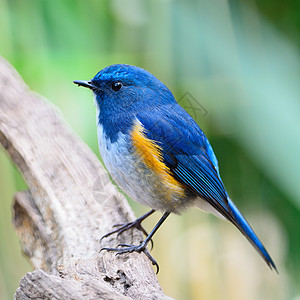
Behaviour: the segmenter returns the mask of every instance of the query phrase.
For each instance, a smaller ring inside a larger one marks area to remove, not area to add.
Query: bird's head
[[[169,104],[176,101],[169,89],[154,76],[150,73],[141,68],[135,66],[120,64],[116,64],[107,67],[98,72],[91,81],[74,81],[75,84],[91,89],[95,95],[96,103],[101,113],[112,114],[124,112],[126,113],[139,112],[140,110],[149,109],[156,106]]]

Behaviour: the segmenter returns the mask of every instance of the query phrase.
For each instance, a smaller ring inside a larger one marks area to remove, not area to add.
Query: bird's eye
[[[120,90],[122,87],[123,86],[121,82],[113,82],[111,85],[111,86],[114,92],[115,91],[116,92]]]

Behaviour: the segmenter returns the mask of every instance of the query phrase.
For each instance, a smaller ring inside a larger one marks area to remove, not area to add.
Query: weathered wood
[[[30,191],[16,193],[14,208],[14,224],[21,241],[24,252],[37,270],[28,274],[23,278],[15,295],[16,299],[44,298],[49,299],[125,299],[125,296],[135,299],[167,299],[160,287],[151,264],[143,254],[134,253],[115,257],[114,253],[100,252],[99,237],[111,229],[113,224],[133,220],[134,216],[124,198],[110,181],[105,170],[95,155],[66,125],[57,109],[45,99],[31,92],[13,68],[0,58],[0,141],[22,173]],[[104,240],[101,246],[114,246],[120,242],[139,243],[141,236],[137,231],[131,231],[121,235],[118,240],[113,236]]]
[[[90,299],[121,300],[132,299],[122,295],[117,295],[116,293],[112,293],[111,289],[98,282],[100,281],[92,279],[89,281],[82,282],[58,277],[59,276],[50,275],[39,269],[27,274],[20,282],[20,286],[17,290],[15,296],[16,299]]]

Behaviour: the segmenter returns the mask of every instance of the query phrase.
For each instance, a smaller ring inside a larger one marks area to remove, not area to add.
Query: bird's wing
[[[220,177],[217,160],[211,147],[206,137],[199,127],[189,115],[179,106],[173,104],[169,106],[161,108],[154,113],[145,111],[136,116],[145,129],[145,133],[148,138],[156,142],[162,151],[163,161],[170,170],[176,179],[177,179],[197,195],[208,202],[219,212],[229,220],[230,216],[228,208],[227,193]]]
[[[277,271],[276,267],[270,256],[248,223],[230,199],[222,182],[219,172],[217,160],[212,148],[207,139],[202,131],[192,118],[178,105],[173,104],[153,109],[156,111],[145,111],[141,112],[137,115],[137,119],[144,128],[144,132],[147,138],[155,142],[161,150],[163,162],[170,170],[174,177],[197,195],[208,202],[211,206],[232,223],[244,234],[249,241],[258,251],[269,266]]]

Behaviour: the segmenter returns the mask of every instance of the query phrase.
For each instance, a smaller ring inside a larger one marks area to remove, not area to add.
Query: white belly
[[[111,144],[110,140],[105,138],[103,127],[98,124],[98,137],[100,154],[108,171],[113,179],[124,192],[134,200],[140,203],[156,210],[167,211],[175,213],[180,213],[187,208],[191,206],[195,206],[207,212],[212,213],[218,217],[223,218],[207,201],[197,197],[186,196],[182,198],[166,199],[159,178],[154,176],[134,153],[129,146],[130,144],[129,137],[119,132],[117,141]]]
[[[100,153],[106,167],[113,179],[124,192],[134,200],[142,204],[157,210],[173,212],[178,213],[184,209],[188,205],[187,197],[172,197],[171,199],[165,195],[166,190],[162,184],[161,180],[150,170],[146,166],[136,155],[130,146],[131,144],[129,137],[119,132],[117,141],[112,144],[108,138],[106,140],[102,125],[98,125],[98,137]]]

